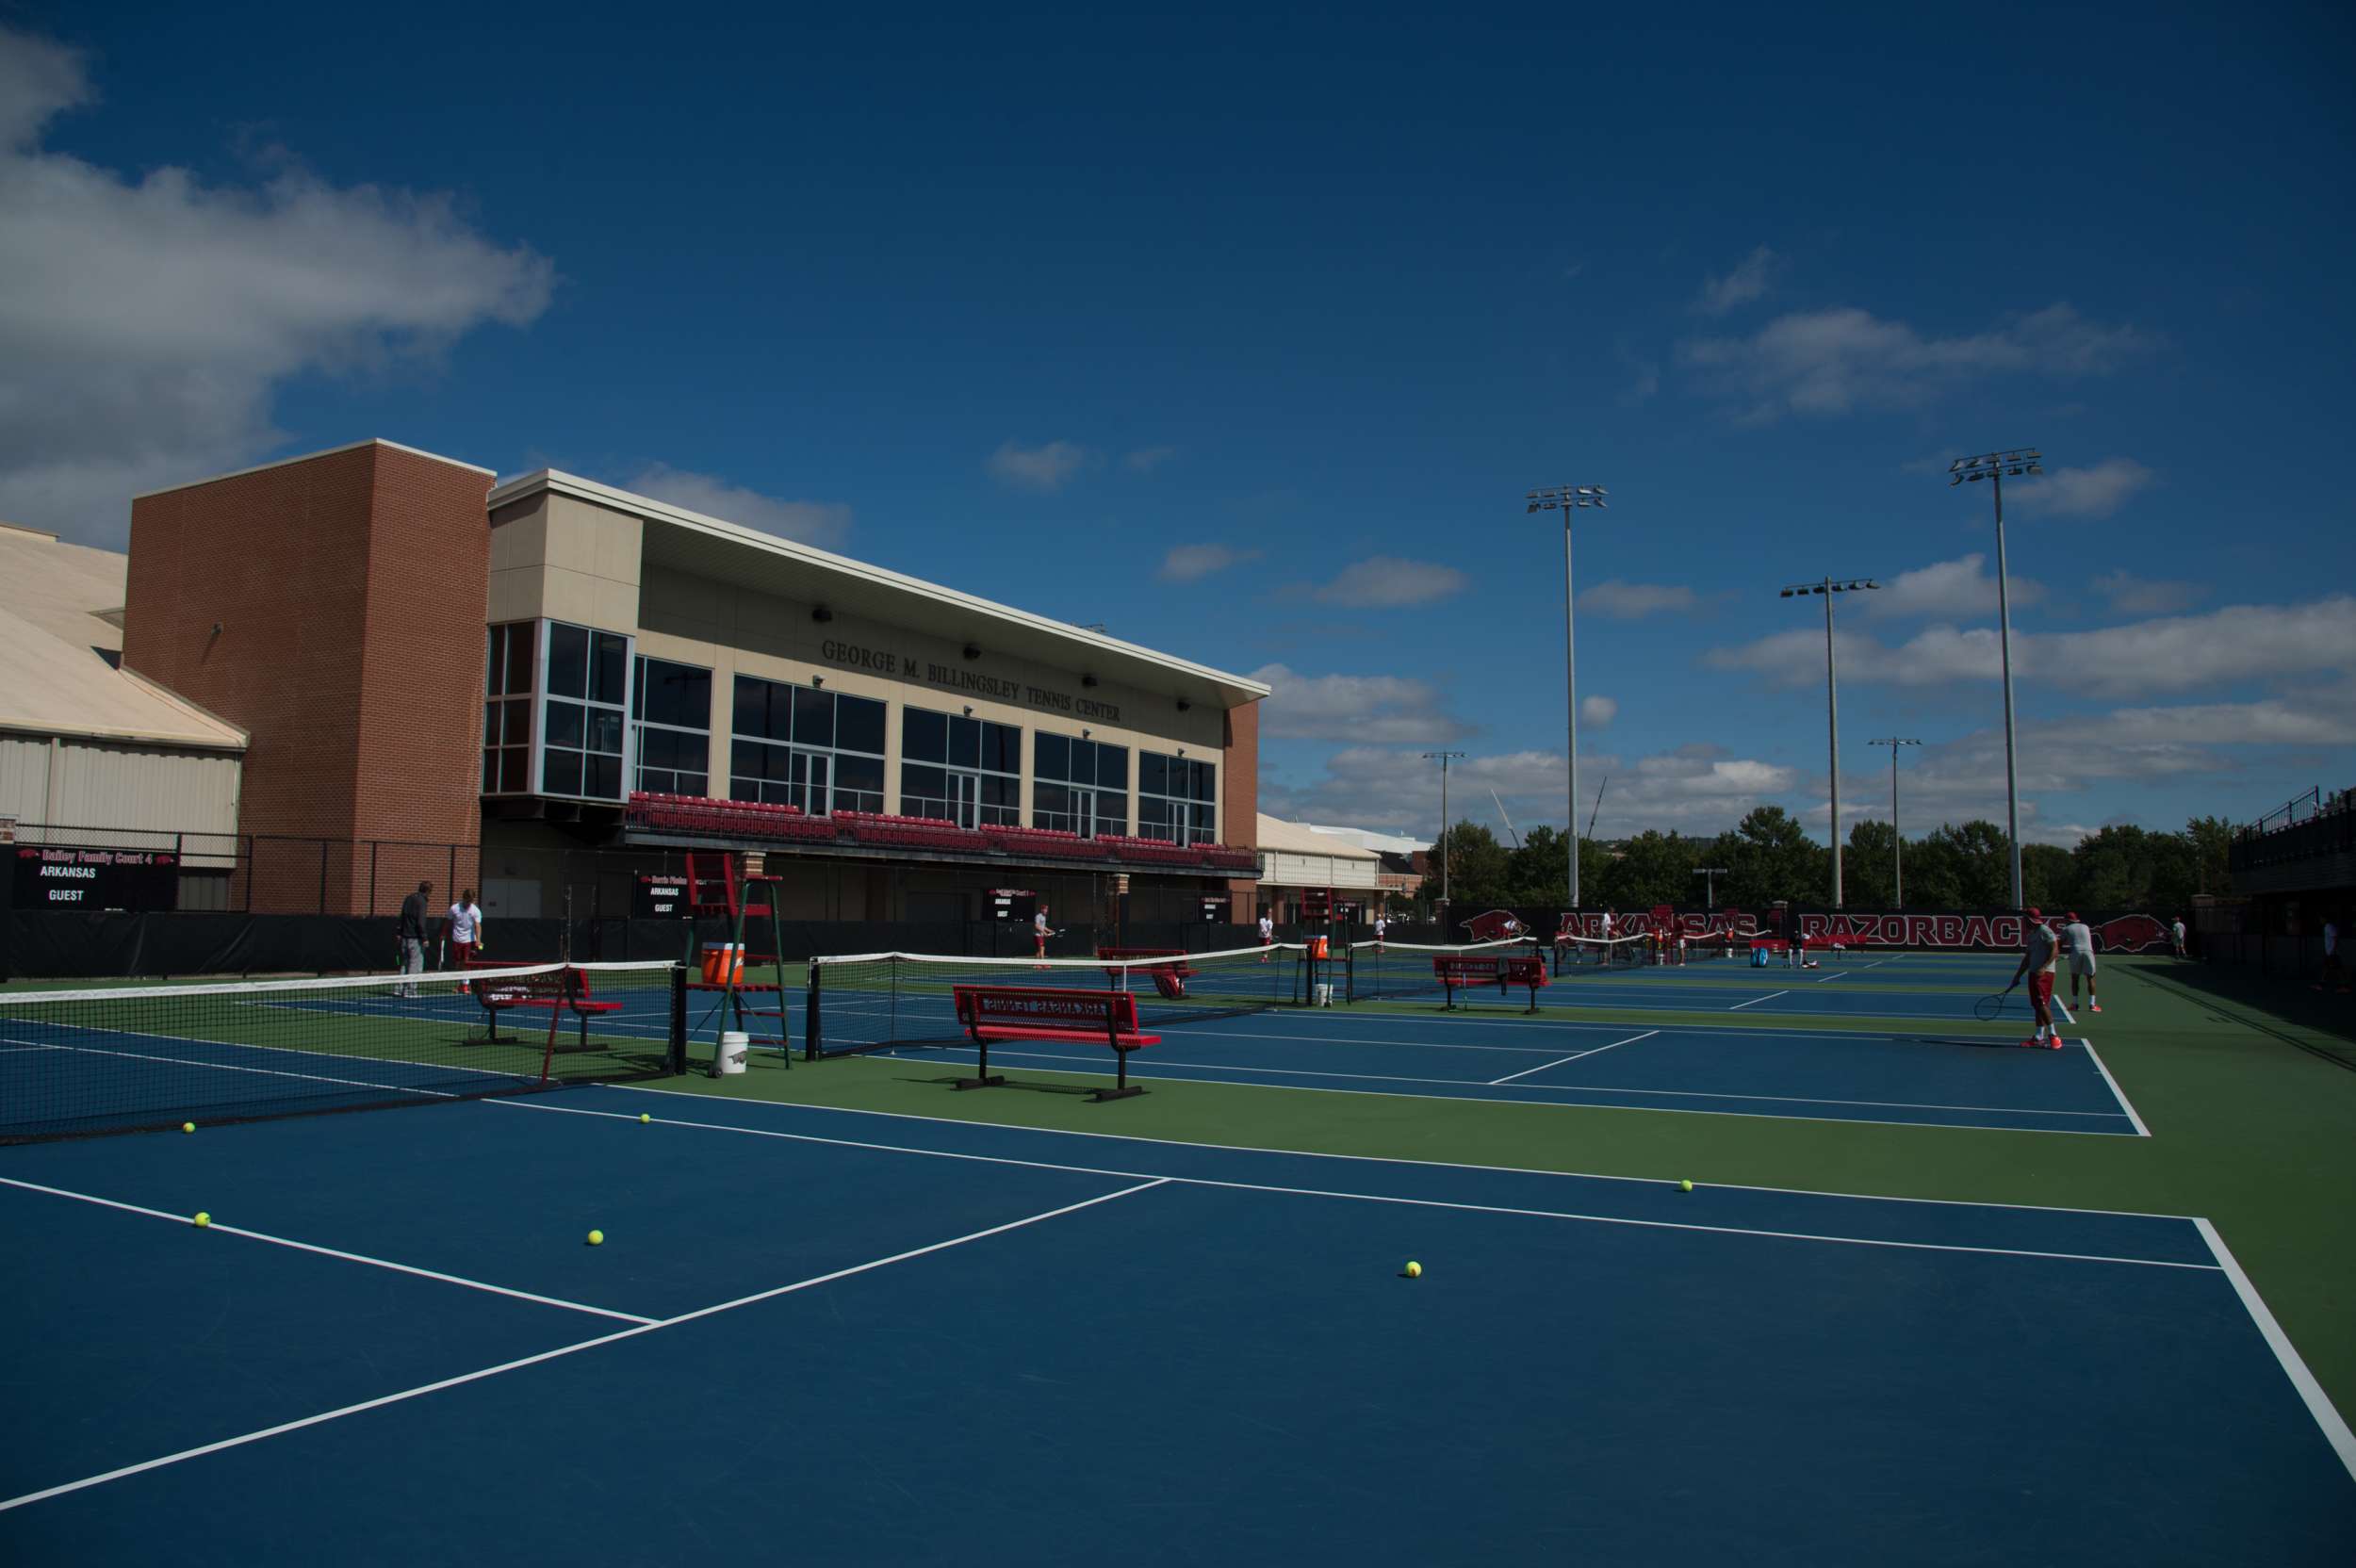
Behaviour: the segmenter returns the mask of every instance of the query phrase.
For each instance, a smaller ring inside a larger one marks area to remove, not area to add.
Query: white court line
[[[2203,1217],[2193,1221],[2307,1409],[2352,1479],[2356,1479],[2356,1437],[2319,1385],[2211,1222]]]
[[[2093,1043],[2089,1037],[2081,1037],[2079,1042],[2106,1084],[2138,1136],[2147,1137],[2152,1136],[2115,1078],[2095,1050]]]
[[[2211,1271],[2217,1265],[2109,1255],[1873,1238],[1646,1218],[1255,1183],[1205,1177],[1166,1175],[1153,1179],[1155,1183],[1380,1203],[1628,1227],[1906,1250],[1990,1254]],[[1145,1179],[1144,1172],[1033,1161],[1015,1157],[937,1150],[705,1121],[658,1118],[663,1125],[875,1152],[1129,1179]],[[634,1121],[628,1113],[593,1111],[532,1102],[488,1102],[501,1107]]]
[[[658,1321],[649,1317],[532,1293],[384,1259],[312,1244],[214,1221],[209,1227],[212,1232],[400,1273],[526,1301],[644,1325]],[[163,1220],[186,1228],[191,1217],[85,1193],[0,1176],[0,1184]]]
[[[1835,972],[1822,976],[1812,983],[1817,984],[1823,984],[1832,979],[1842,977],[1850,972]]]
[[[1660,1030],[1651,1030],[1635,1036],[1571,1054],[1550,1062],[1501,1078],[1489,1081],[1488,1086],[1493,1086],[1574,1061],[1623,1045],[1635,1042],[1661,1034]]]
[[[1098,1132],[1083,1129],[1014,1124],[1001,1129],[1023,1135],[1090,1139],[1129,1144],[1442,1169],[1455,1169],[1552,1180],[1611,1182],[1652,1185],[1662,1179],[1612,1173],[1570,1171],[1383,1155],[1272,1148]],[[1954,1208],[1989,1208],[2043,1214],[2070,1214],[2107,1218],[2152,1219],[2189,1224],[2191,1217],[2153,1212],[1855,1193],[1825,1189],[1800,1189],[1753,1184],[1711,1183],[1715,1188],[1873,1203],[1895,1202]],[[842,1105],[815,1106],[752,1099],[728,1099],[726,1103],[794,1113],[810,1111],[971,1130],[981,1124],[963,1118],[937,1117]],[[650,1094],[711,1103],[715,1097],[699,1091],[661,1088],[643,1084],[589,1086],[623,1095]],[[572,1111],[576,1108],[516,1101],[495,1102],[531,1108]],[[700,1121],[681,1121],[677,1125],[712,1126]],[[1870,1125],[1922,1125],[1866,1122]]]
[[[625,1330],[194,1447],[1,1501],[2,1511],[360,1413],[791,1294],[1016,1230],[1164,1184],[1168,1178],[1152,1178],[1139,1184],[956,1237],[666,1318],[643,1322]]]
[[[1673,1098],[1724,1100],[1749,1102],[1842,1105],[2069,1118],[2121,1119],[2118,1111],[2087,1111],[1841,1099],[1719,1091],[1686,1091],[1650,1087],[1583,1085],[1540,1085],[1524,1086],[1540,1091],[1661,1096]],[[1184,1068],[1202,1071],[1333,1078],[1369,1082],[1423,1084],[1462,1087],[1495,1086],[1482,1081],[1173,1061],[1167,1059],[1130,1066],[1130,1077],[1158,1078],[1162,1082],[1221,1082],[1218,1080],[1186,1080],[1157,1075],[1153,1068]],[[1094,1055],[1068,1055],[1040,1051],[1026,1052],[993,1046],[991,1055],[1072,1065],[1064,1070],[1086,1076],[1116,1076],[1115,1070],[1085,1065],[1102,1060]],[[972,1053],[973,1047],[921,1048],[922,1055],[901,1055],[892,1052],[873,1053],[883,1059],[922,1062],[955,1052]],[[1899,1125],[1937,1125],[1922,1123],[1895,1123]]]
[[[1726,1009],[1729,1011],[1742,1009],[1768,1000],[1772,1000],[1791,993],[1788,989],[1751,999],[1742,1004],[1735,1004]]]

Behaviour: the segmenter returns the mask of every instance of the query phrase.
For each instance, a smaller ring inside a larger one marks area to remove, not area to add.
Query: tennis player
[[[1374,940],[1379,951],[1385,940],[1388,923],[1386,914],[1378,913],[1373,923]]]
[[[459,899],[447,911],[450,938],[455,968],[465,970],[473,955],[483,946],[484,916],[475,901],[476,895],[472,890],[463,890]]]
[[[2076,911],[2067,913],[2063,936],[2069,957],[2072,983],[2070,996],[2073,1004],[2078,1001],[2080,981],[2083,977],[2089,1012],[2098,1013],[2102,1011],[2097,994],[2097,963],[2092,931]]]
[[[2178,916],[2172,922],[2169,929],[2172,946],[2173,956],[2180,958],[2186,956],[2186,929],[2182,917]]]
[[[2021,1047],[2061,1049],[2063,1041],[2052,1023],[2051,1005],[2060,945],[2038,908],[2025,910],[2024,953],[2012,982],[2017,986],[2027,977],[2028,994],[2037,1025],[2034,1037],[2020,1041]]]
[[[1052,933],[1049,922],[1049,906],[1042,903],[1036,907],[1034,919],[1035,956],[1040,959],[1047,958],[1047,943]]]
[[[427,937],[428,897],[432,890],[431,881],[421,881],[415,891],[403,899],[400,908],[397,928],[401,974],[412,978],[424,972],[424,949]],[[406,999],[418,995],[412,982],[401,987],[399,993]]]
[[[1273,944],[1273,923],[1270,915],[1265,908],[1260,914],[1257,921],[1257,928],[1260,945],[1263,949],[1259,959],[1263,963],[1268,962],[1268,954],[1266,950]]]

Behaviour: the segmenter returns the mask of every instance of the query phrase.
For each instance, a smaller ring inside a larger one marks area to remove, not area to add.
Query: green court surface
[[[2149,1127],[2150,1137],[2077,1136],[1948,1127],[1853,1124],[1551,1104],[1520,1105],[1159,1080],[1142,1097],[1101,1104],[1086,1097],[1102,1080],[1014,1065],[1006,1089],[955,1093],[956,1064],[920,1057],[780,1063],[757,1054],[744,1077],[709,1078],[710,1031],[690,1047],[691,1075],[660,1086],[681,1092],[1219,1145],[1898,1197],[2203,1217],[2214,1222],[2340,1412],[2356,1412],[2356,1006],[2243,972],[2158,958],[2115,958],[2103,966],[2103,1014],[2080,1013],[2075,1034],[2091,1038]],[[1546,1008],[1588,1021],[1660,1024],[1661,1011],[1614,1013],[1608,999],[1580,1004],[1575,985],[1550,990]],[[1826,1014],[1809,1027],[1865,1028],[1871,1024]]]

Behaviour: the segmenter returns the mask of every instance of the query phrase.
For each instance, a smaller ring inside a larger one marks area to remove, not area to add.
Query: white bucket
[[[712,1071],[713,1077],[744,1073],[746,1069],[749,1041],[747,1032],[728,1031],[721,1034]]]
[[[1315,988],[1315,1005],[1321,1007],[1331,1007],[1333,1004],[1333,986],[1329,983],[1317,983]]]

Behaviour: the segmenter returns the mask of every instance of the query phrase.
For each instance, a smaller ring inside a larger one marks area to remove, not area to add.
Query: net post
[[[668,1031],[666,1059],[668,1075],[682,1075],[686,1072],[687,1016],[686,967],[679,964],[668,971]]]
[[[820,1058],[822,1042],[821,1026],[821,979],[825,966],[813,959],[807,961],[805,1043],[805,1060],[814,1062]]]

